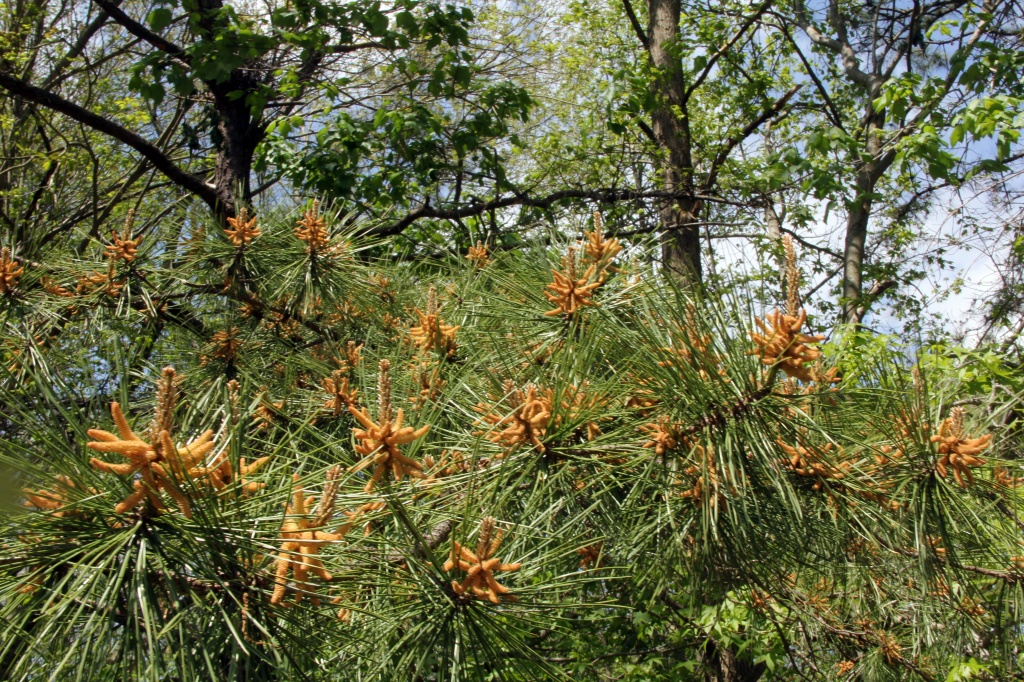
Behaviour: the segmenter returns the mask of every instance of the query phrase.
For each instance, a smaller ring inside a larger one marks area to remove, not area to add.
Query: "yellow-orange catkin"
[[[813,365],[822,353],[817,349],[809,345],[823,340],[825,336],[804,334],[800,331],[806,320],[806,312],[802,308],[797,315],[788,315],[776,310],[766,316],[765,321],[755,317],[755,322],[762,332],[748,332],[757,347],[749,353],[759,355],[764,365],[779,365],[780,369],[789,376],[805,382],[814,380]]]
[[[556,308],[543,313],[547,316],[565,315],[570,316],[583,307],[596,305],[592,298],[596,289],[604,283],[604,270],[598,271],[596,263],[591,263],[582,276],[578,277],[576,271],[576,251],[575,247],[570,246],[566,257],[563,261],[563,272],[552,270],[554,281],[546,287],[550,290],[543,293],[550,303],[556,303]]]
[[[287,575],[291,571],[294,583],[294,602],[299,603],[305,594],[314,592],[308,579],[310,572],[327,582],[333,579],[319,556],[323,545],[343,539],[347,530],[332,533],[324,530],[324,526],[331,521],[339,482],[340,468],[335,467],[328,471],[324,491],[314,509],[314,496],[307,497],[300,483],[298,474],[293,475],[293,492],[281,530],[282,543],[275,564],[275,582],[270,604],[281,605],[286,595],[288,587]],[[319,605],[319,600],[314,593],[311,601]]]
[[[261,230],[257,225],[257,216],[249,217],[247,209],[242,207],[237,217],[230,217],[226,219],[229,227],[224,229],[224,234],[233,245],[237,247],[242,247],[248,245],[261,234]]]
[[[453,580],[451,584],[453,591],[460,596],[470,595],[478,599],[485,599],[494,604],[500,604],[502,600],[509,601],[519,601],[516,596],[509,594],[510,590],[496,581],[494,574],[497,571],[509,572],[519,570],[521,563],[504,564],[494,556],[501,544],[504,536],[504,530],[494,528],[495,520],[492,516],[482,519],[477,550],[473,552],[454,540],[450,557],[443,566],[445,572],[456,568],[468,575],[461,583]]]
[[[411,443],[426,434],[431,425],[425,425],[417,429],[403,425],[404,412],[400,407],[392,419],[391,399],[390,362],[385,359],[380,361],[378,387],[378,413],[376,422],[370,417],[368,407],[361,410],[349,405],[348,410],[363,427],[352,432],[358,443],[354,449],[363,458],[349,470],[355,472],[373,466],[373,472],[365,487],[365,492],[370,492],[390,467],[396,481],[401,481],[406,473],[411,477],[423,478],[422,464],[402,454],[398,446]]]
[[[989,447],[993,434],[986,434],[977,438],[964,438],[963,429],[964,407],[954,407],[951,412],[951,416],[942,422],[936,435],[932,436],[930,441],[937,444],[936,450],[940,457],[936,464],[936,470],[944,479],[951,470],[956,481],[962,487],[967,487],[974,482],[971,468],[983,465],[985,461],[976,456]]]
[[[5,247],[0,250],[0,295],[5,295],[10,293],[16,287],[18,280],[24,269],[13,258],[9,248]]]
[[[92,428],[86,433],[95,440],[86,445],[94,451],[119,454],[128,461],[117,465],[94,457],[90,459],[90,465],[103,472],[124,476],[140,475],[134,482],[134,492],[115,506],[115,512],[121,514],[133,508],[147,498],[156,510],[165,508],[159,494],[162,490],[169,495],[186,517],[191,517],[191,502],[179,486],[214,447],[213,430],[208,430],[185,446],[175,447],[170,437],[171,415],[173,408],[173,391],[174,369],[169,367],[164,370],[158,392],[158,408],[149,440],[144,440],[131,429],[118,402],[111,403],[110,409],[118,434]]]

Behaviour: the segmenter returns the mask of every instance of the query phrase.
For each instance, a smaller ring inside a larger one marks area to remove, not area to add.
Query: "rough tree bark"
[[[718,149],[711,159],[707,172],[698,177],[693,158],[694,142],[690,127],[689,104],[694,94],[712,73],[720,59],[732,49],[771,6],[775,0],[763,0],[740,24],[735,32],[710,52],[704,66],[699,72],[687,75],[680,49],[682,0],[647,0],[648,21],[647,34],[642,30],[630,0],[622,0],[628,17],[656,73],[655,88],[659,106],[652,113],[651,133],[662,150],[661,171],[664,190],[679,196],[675,201],[662,203],[660,210],[661,238],[663,265],[684,287],[698,289],[702,282],[700,231],[700,214],[704,206],[701,196],[712,194],[720,171],[736,147],[764,124],[781,115],[785,106],[801,87],[793,87],[751,120],[736,134],[717,142]]]
[[[681,0],[648,0],[648,39],[650,60],[658,74],[659,105],[652,115],[652,128],[659,144],[665,152],[661,171],[665,191],[694,194],[692,143],[687,105],[687,85],[680,55],[677,50],[680,28]],[[697,217],[701,208],[701,201],[688,197],[662,203],[660,211],[662,255],[664,267],[687,287],[698,287],[702,280],[700,235]]]
[[[219,213],[232,216],[237,212],[236,199],[247,205],[251,203],[251,173],[256,150],[266,133],[266,125],[262,120],[261,112],[254,113],[246,97],[239,97],[238,93],[256,92],[260,84],[257,74],[265,71],[262,65],[252,64],[232,71],[228,79],[222,82],[207,82],[217,117],[218,143],[213,182],[217,192]],[[214,28],[210,17],[223,6],[222,0],[201,0],[199,4],[207,17],[200,21],[200,27],[212,33]]]
[[[241,67],[234,69],[225,80],[208,80],[204,82],[211,96],[217,131],[210,141],[215,143],[216,155],[212,183],[214,200],[204,199],[221,219],[235,215],[237,199],[248,205],[251,200],[251,172],[256,148],[265,136],[266,126],[260,111],[254,112],[245,94],[256,92],[260,84],[258,74],[267,72],[266,64],[247,63]],[[183,48],[152,32],[122,11],[110,0],[92,0],[129,32],[172,58],[188,64],[188,55]],[[198,22],[199,29],[210,35],[216,34],[216,14],[224,5],[223,0],[198,0],[196,10],[201,16]]]
[[[255,92],[259,86],[259,74],[268,72],[266,65],[249,63],[233,70],[226,79],[206,81],[216,122],[217,133],[213,138],[216,153],[213,177],[209,182],[182,169],[155,145],[113,121],[79,106],[46,87],[55,80],[51,77],[46,79],[43,87],[32,85],[10,71],[4,64],[0,64],[0,87],[22,100],[54,110],[70,117],[133,148],[174,183],[198,197],[222,220],[236,214],[236,199],[249,204],[252,194],[250,180],[256,149],[266,134],[266,122],[260,111],[254,112],[245,94]],[[186,50],[155,33],[121,9],[119,0],[92,0],[101,11],[95,27],[86,36],[91,37],[106,20],[113,20],[129,33],[187,67],[190,59]],[[212,34],[216,28],[213,24],[217,11],[223,7],[223,0],[201,0],[196,9],[205,16],[198,22],[201,28]]]
[[[864,258],[874,191],[877,181],[892,163],[892,158],[883,156],[882,135],[885,118],[884,112],[876,112],[870,102],[864,116],[865,128],[865,149],[872,160],[858,164],[856,171],[856,196],[848,209],[843,257],[843,322],[859,325],[863,316],[861,301],[863,297],[863,277]],[[881,90],[879,82],[872,90]]]

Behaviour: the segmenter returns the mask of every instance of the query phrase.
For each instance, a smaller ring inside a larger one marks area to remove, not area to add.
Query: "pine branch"
[[[779,369],[779,365],[773,365],[769,371],[763,386],[742,396],[728,405],[714,408],[706,412],[691,425],[682,431],[683,436],[692,436],[708,428],[718,428],[723,426],[731,420],[738,420],[748,414],[756,403],[770,395]]]
[[[427,558],[427,552],[434,550],[442,544],[449,537],[454,525],[453,521],[446,520],[437,525],[429,532],[423,536],[423,543],[417,541],[414,545],[411,554],[414,558],[422,560]],[[386,556],[386,561],[391,564],[400,564],[408,561],[409,555],[398,551],[394,551]]]

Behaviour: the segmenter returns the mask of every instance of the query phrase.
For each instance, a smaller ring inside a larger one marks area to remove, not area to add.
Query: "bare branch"
[[[887,279],[876,281],[869,291],[864,294],[861,300],[862,304],[857,309],[857,313],[858,319],[862,319],[866,314],[871,303],[885,292],[897,285],[896,281]]]
[[[519,193],[485,202],[477,202],[470,205],[457,208],[435,208],[430,205],[429,200],[400,219],[388,225],[379,226],[366,231],[365,236],[384,237],[398,234],[420,219],[440,219],[453,220],[480,215],[492,210],[514,206],[526,206],[544,209],[562,201],[574,199],[584,199],[605,203],[649,199],[698,199],[705,202],[747,206],[717,197],[683,192],[622,190],[610,188],[563,190],[541,197],[532,197]]]
[[[780,228],[781,232],[789,235],[796,241],[806,248],[829,256],[838,260],[842,260],[842,255],[834,250],[810,242],[800,236],[794,231],[788,228]],[[768,235],[759,233],[743,232],[731,232],[710,235],[712,239],[761,239],[772,238]],[[628,234],[615,234],[610,236],[628,236]],[[716,223],[706,223],[713,226]]]
[[[821,33],[810,20],[803,0],[794,0],[794,17],[796,23],[814,43],[828,49],[841,57],[844,70],[850,80],[868,90],[875,97],[875,90],[881,86],[881,80],[872,74],[864,72],[860,67],[860,62],[852,46],[846,41],[842,39],[845,34],[845,26],[839,20],[838,9],[830,9],[830,20],[837,22],[840,35],[839,39],[829,37]]]
[[[834,125],[841,130],[846,131],[837,108],[831,97],[809,62],[787,28],[783,25],[782,31],[785,36],[792,46],[812,81],[821,95],[828,109],[829,117]]]
[[[367,41],[367,42],[337,45],[326,48],[326,52],[333,54],[346,54],[366,49],[375,48],[383,48],[383,45],[375,41]]]
[[[214,187],[180,168],[156,146],[135,133],[106,118],[92,112],[49,91],[32,85],[0,70],[0,87],[14,95],[67,116],[97,131],[107,135],[131,147],[137,151],[172,182],[197,196],[214,210],[218,204],[218,197]]]
[[[150,44],[159,50],[188,64],[189,58],[182,48],[159,35],[154,33],[137,21],[130,17],[119,7],[119,3],[115,3],[108,0],[92,0],[95,4],[105,11],[115,21],[132,34]]]
[[[630,0],[622,0],[625,11],[632,27],[638,38],[645,50],[650,51],[650,42],[639,21]]]
[[[49,74],[43,81],[43,87],[50,88],[62,79],[64,70],[76,59],[82,54],[89,41],[106,23],[111,16],[103,9],[86,27],[75,42],[60,60],[54,65]],[[116,0],[115,6],[120,5],[121,0]]]
[[[652,128],[646,122],[639,118],[636,118],[635,120],[638,126],[647,138],[652,142],[657,145],[658,141],[656,136]]]

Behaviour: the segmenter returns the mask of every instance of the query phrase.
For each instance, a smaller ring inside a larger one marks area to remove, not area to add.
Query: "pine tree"
[[[969,664],[1001,676],[1020,664],[1021,554],[1019,443],[1012,417],[1020,393],[981,403],[968,384],[936,360],[912,365],[878,339],[852,334],[825,343],[800,305],[800,275],[791,244],[776,311],[754,311],[741,292],[698,300],[657,276],[644,251],[600,234],[500,253],[479,242],[465,258],[442,262],[396,263],[340,216],[311,201],[300,215],[242,213],[227,225],[201,220],[137,235],[130,224],[77,261],[55,246],[41,263],[4,249],[0,264],[2,442],[0,460],[13,476],[15,505],[3,516],[0,575],[0,678],[7,679],[611,679],[940,678]]]

